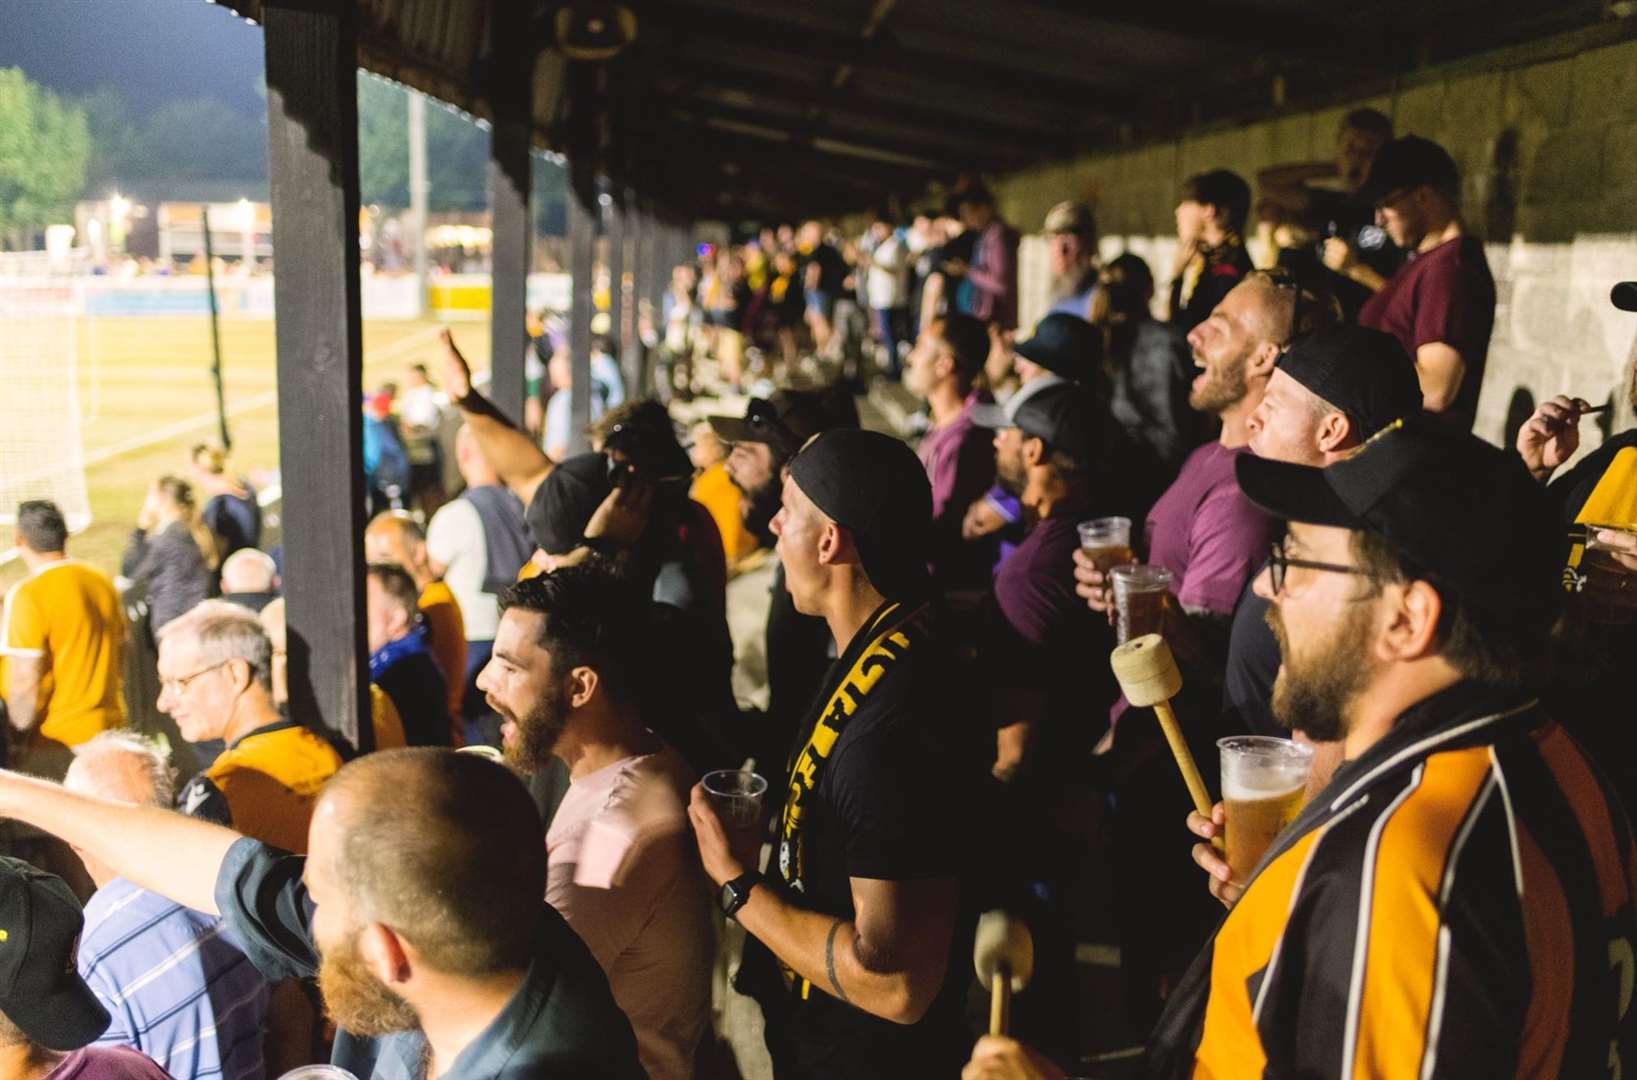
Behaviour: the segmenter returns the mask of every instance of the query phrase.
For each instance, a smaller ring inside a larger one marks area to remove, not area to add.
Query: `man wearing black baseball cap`
[[[1251,1059],[1268,1075],[1511,1075],[1612,1076],[1637,1050],[1637,1014],[1628,1009],[1630,941],[1637,940],[1630,826],[1581,749],[1539,706],[1561,594],[1557,583],[1563,543],[1547,499],[1515,457],[1447,425],[1418,417],[1389,427],[1352,456],[1323,469],[1247,457],[1236,463],[1240,483],[1250,497],[1289,525],[1259,583],[1284,654],[1273,703],[1281,722],[1344,745],[1345,761],[1251,872],[1245,892],[1172,998],[1151,1043],[1145,1076],[1237,1075]]]
[[[956,928],[963,847],[971,843],[965,810],[982,784],[976,742],[960,730],[972,711],[950,707],[951,660],[937,632],[925,559],[932,518],[930,485],[913,451],[889,435],[838,429],[817,436],[792,460],[774,528],[795,607],[826,620],[839,654],[798,737],[791,771],[776,781],[788,789],[778,828],[777,856],[766,877],[756,872],[759,831],[730,836],[700,787],[689,807],[705,871],[722,890],[721,905],[749,934],[737,986],[760,1002],[778,1075],[847,1078],[956,1074],[970,1040],[961,1014],[966,978]]]
[[[1453,160],[1439,144],[1417,136],[1404,136],[1386,144],[1376,155],[1360,197],[1375,206],[1377,222],[1396,246],[1408,253],[1408,260],[1360,310],[1358,324],[1393,334],[1416,363],[1425,411],[1447,415],[1450,421],[1468,431],[1473,425],[1493,326],[1496,290],[1480,239],[1468,234],[1460,212],[1460,176]]]
[[[76,969],[76,951],[84,920],[81,906],[65,882],[20,860],[0,856],[0,1080],[32,1080],[75,1077],[121,1080],[170,1080],[170,1074],[142,1052],[127,1046],[91,1046],[110,1025],[110,1014]]]

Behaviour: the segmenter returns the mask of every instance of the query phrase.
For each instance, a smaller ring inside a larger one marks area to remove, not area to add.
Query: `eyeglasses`
[[[1292,296],[1292,310],[1289,336],[1280,346],[1288,349],[1294,341],[1319,326],[1337,319],[1339,310],[1333,298],[1317,293],[1303,285],[1296,275],[1283,265],[1253,271],[1276,290],[1288,290]]]
[[[1272,590],[1275,595],[1283,591],[1288,569],[1292,567],[1329,572],[1349,574],[1373,579],[1376,575],[1359,567],[1300,559],[1288,557],[1285,551],[1286,538],[1282,537],[1272,543],[1269,559],[1269,567]]]
[[[170,692],[173,696],[182,694],[193,681],[205,674],[218,669],[231,662],[231,660],[223,660],[185,676],[173,679],[160,679],[161,692]]]

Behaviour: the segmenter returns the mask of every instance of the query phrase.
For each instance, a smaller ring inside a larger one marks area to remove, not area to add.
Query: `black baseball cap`
[[[821,431],[839,427],[858,427],[857,405],[851,395],[835,389],[827,390],[777,390],[767,398],[751,398],[743,418],[713,415],[708,418],[712,428],[720,438],[729,443],[762,443],[770,446],[778,458],[788,458],[796,453],[807,440]]]
[[[539,485],[525,513],[526,526],[535,546],[551,555],[566,554],[581,544],[585,527],[599,506],[612,490],[606,456],[601,453],[587,453],[569,457],[555,467]]]
[[[0,856],[0,1011],[32,1042],[54,1051],[72,1051],[92,1043],[107,1030],[111,1016],[76,970],[76,948],[83,926],[82,907],[63,880],[17,859]]]
[[[1031,337],[1016,343],[1014,351],[1017,355],[1065,378],[1078,382],[1091,382],[1100,376],[1103,359],[1103,338],[1101,333],[1084,319],[1071,314],[1053,313],[1042,318]]]
[[[1321,469],[1243,455],[1236,460],[1237,479],[1246,496],[1271,514],[1287,520],[1375,533],[1394,547],[1440,589],[1448,589],[1471,607],[1510,621],[1552,619],[1562,595],[1559,581],[1565,550],[1559,515],[1519,458],[1445,422],[1418,416],[1395,421],[1350,457]]]
[[[1068,454],[1084,467],[1092,463],[1096,451],[1101,422],[1096,404],[1084,390],[1071,384],[1060,384],[1032,396],[1016,412],[1014,424],[1025,436],[1042,439],[1049,448]]]
[[[790,463],[790,479],[829,519],[850,531],[866,573],[875,590],[890,598],[911,595],[927,587],[932,519],[932,493],[926,470],[917,456],[903,441],[881,433],[859,429],[838,429],[822,433],[805,446]]]
[[[1382,146],[1373,160],[1369,175],[1359,192],[1359,199],[1370,205],[1376,204],[1394,192],[1426,185],[1454,193],[1459,189],[1459,173],[1453,159],[1439,144],[1418,136],[1410,135],[1395,139]]]
[[[1299,337],[1279,359],[1277,367],[1319,397],[1345,413],[1365,439],[1377,433],[1393,421],[1420,413],[1422,409],[1422,394],[1414,363],[1397,338],[1389,333],[1349,324],[1334,324]]]

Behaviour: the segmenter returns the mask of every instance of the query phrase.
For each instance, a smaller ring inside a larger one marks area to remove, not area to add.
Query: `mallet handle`
[[[1153,706],[1158,719],[1198,813],[1207,820],[1211,819],[1212,808],[1207,789],[1191,753],[1184,739],[1178,722],[1169,701],[1160,701]],[[1224,848],[1220,836],[1212,838],[1211,844],[1219,851]]]
[[[1009,1027],[1009,1019],[1011,999],[1011,972],[1010,965],[1002,964],[997,966],[991,977],[991,1004],[989,1034],[994,1035],[1005,1035]]]

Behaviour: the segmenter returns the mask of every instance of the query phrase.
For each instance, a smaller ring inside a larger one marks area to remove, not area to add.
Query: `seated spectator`
[[[255,548],[243,547],[227,557],[221,567],[221,598],[258,613],[279,594],[279,579],[276,565],[270,556]]]
[[[87,853],[79,851],[98,890],[86,905],[77,962],[79,972],[113,1019],[96,1043],[136,1047],[178,1078],[221,1076],[226,1080],[259,1080],[264,1075],[263,1028],[267,1019],[268,985],[242,951],[222,934],[222,920],[193,911],[130,882]],[[150,740],[129,732],[106,732],[80,746],[63,782],[66,790],[117,803],[168,808],[174,804],[175,775],[165,751]]]
[[[1395,338],[1380,332],[1344,324],[1319,329],[1295,341],[1280,358],[1260,402],[1249,421],[1250,451],[1261,458],[1317,467],[1325,467],[1350,455],[1391,422],[1418,413],[1421,399],[1413,365]],[[1285,730],[1273,720],[1271,705],[1272,689],[1279,665],[1278,644],[1267,621],[1269,603],[1255,591],[1249,583],[1233,616],[1224,682],[1224,732],[1282,735]]]
[[[409,574],[393,563],[372,563],[367,567],[366,584],[367,643],[370,650],[369,665],[371,682],[379,686],[391,699],[401,720],[409,746],[450,746],[452,726],[448,711],[447,686],[431,651],[426,628],[416,602],[415,585]]]
[[[110,805],[12,774],[0,774],[0,813],[56,834],[103,863],[114,873],[208,915],[219,914],[265,978],[315,978],[337,1029],[331,1062],[362,1078],[437,1076],[446,1080],[556,1076],[635,1080],[643,1076],[629,1024],[614,1002],[596,961],[559,915],[540,900],[546,888],[546,853],[538,812],[523,785],[503,767],[474,755],[424,747],[368,755],[346,765],[327,786],[311,819],[311,859],[285,853],[222,827],[153,808]],[[63,936],[65,953],[78,921]]]
[[[255,488],[247,478],[229,472],[227,452],[220,447],[200,442],[191,449],[189,477],[196,489],[206,500],[199,516],[217,539],[217,549],[224,559],[240,549],[260,547],[263,517]]]
[[[1469,431],[1473,426],[1494,321],[1496,290],[1480,238],[1468,234],[1460,209],[1460,175],[1451,156],[1438,144],[1412,135],[1389,142],[1376,156],[1360,197],[1375,207],[1377,217],[1393,243],[1407,253],[1407,261],[1358,312],[1359,324],[1395,335],[1416,363],[1423,392],[1423,406],[1430,413],[1447,414],[1451,422]]]
[[[868,1077],[953,1075],[970,1040],[962,1013],[971,939],[957,932],[963,862],[973,833],[966,811],[981,786],[980,731],[961,731],[962,709],[947,707],[952,661],[939,643],[923,556],[931,522],[931,492],[923,470],[902,442],[880,433],[841,430],[824,432],[793,457],[775,525],[787,583],[798,609],[825,618],[840,654],[801,732],[789,776],[778,783],[790,789],[769,874],[757,873],[758,832],[728,833],[701,788],[695,787],[689,809],[706,873],[722,889],[721,908],[749,934],[736,986],[761,1004],[777,1074]]]
[[[904,386],[928,404],[932,421],[917,450],[930,479],[933,495],[933,530],[929,561],[936,579],[943,587],[985,585],[993,562],[993,546],[963,542],[960,529],[967,509],[991,486],[994,476],[994,457],[988,434],[973,423],[972,412],[983,396],[974,386],[991,346],[984,324],[968,315],[952,315],[934,320],[920,336],[910,354]]]
[[[410,576],[416,590],[416,605],[422,618],[428,646],[445,684],[447,713],[455,723],[450,736],[456,745],[462,744],[462,731],[458,722],[463,704],[467,658],[467,639],[463,611],[449,585],[432,569],[425,532],[406,512],[379,513],[366,527],[364,539],[366,562],[398,566]]]
[[[0,856],[0,923],[7,929],[8,974],[0,994],[0,1080],[171,1080],[171,1075],[141,1051],[130,1047],[92,1045],[109,1026],[111,1016],[74,968],[83,918],[81,906],[64,881],[16,859]]]
[[[1443,423],[1415,418],[1372,439],[1358,454],[1323,469],[1244,457],[1236,470],[1246,495],[1290,524],[1257,588],[1271,603],[1283,660],[1273,696],[1275,715],[1318,739],[1343,742],[1344,760],[1327,785],[1277,837],[1187,980],[1174,992],[1147,1054],[1146,1076],[1234,1075],[1247,1059],[1264,1063],[1270,1075],[1331,1075],[1351,1062],[1368,1075],[1610,1076],[1637,1047],[1637,1025],[1618,975],[1634,926],[1629,827],[1593,763],[1537,701],[1549,678],[1552,630],[1561,606],[1562,531],[1548,499],[1512,456]],[[1507,523],[1473,544],[1469,523],[1478,519]],[[1529,928],[1556,926],[1549,950]]]
[[[146,593],[149,627],[156,635],[170,621],[210,596],[213,572],[218,564],[214,535],[198,518],[191,485],[175,476],[164,476],[151,484],[121,562],[121,574]]]
[[[1176,215],[1178,246],[1172,270],[1169,305],[1169,321],[1185,334],[1205,319],[1253,267],[1241,239],[1250,203],[1250,188],[1242,178],[1228,170],[1220,169],[1190,177],[1184,184]]]
[[[1111,381],[1110,409],[1114,419],[1132,439],[1152,451],[1164,470],[1174,472],[1196,446],[1214,434],[1214,420],[1188,407],[1188,396],[1195,369],[1186,335],[1171,324],[1154,319],[1151,312],[1155,284],[1148,266],[1139,256],[1128,252],[1112,260],[1103,272],[1105,282],[1093,321],[1104,330],[1106,363]]]
[[[47,501],[25,501],[17,508],[16,547],[27,576],[7,590],[0,612],[0,656],[4,661],[4,694],[14,744],[21,744],[23,754],[12,753],[10,767],[60,778],[69,761],[66,750],[107,729],[123,726],[126,716],[122,675],[126,640],[125,615],[111,580],[88,565],[67,557],[68,526],[58,507]]]
[[[1047,314],[1064,314],[1091,321],[1096,296],[1100,286],[1098,263],[1098,232],[1095,218],[1089,206],[1082,202],[1068,200],[1054,205],[1048,212],[1043,223],[1042,234],[1046,243],[1053,302]]]
[[[655,1080],[683,1080],[694,1075],[695,1057],[708,1022],[714,931],[706,889],[683,811],[695,776],[684,758],[646,726],[640,680],[644,674],[649,601],[603,566],[570,567],[519,583],[506,591],[495,655],[478,680],[503,718],[504,752],[513,768],[532,774],[556,756],[568,765],[571,784],[548,829],[546,898],[587,945],[606,973],[616,1002],[632,1022],[642,1065]]]
[[[269,603],[259,615],[272,649],[271,678],[272,695],[275,706],[283,710],[288,709],[288,645],[285,600],[281,597]],[[391,698],[373,681],[370,685],[371,723],[374,750],[400,748],[407,745],[401,719]]]
[[[459,684],[462,693],[457,715],[463,719],[465,741],[498,745],[498,731],[474,681],[491,654],[498,618],[497,597],[528,562],[531,551],[521,501],[503,485],[481,451],[469,427],[463,424],[456,437],[455,458],[466,487],[460,496],[439,509],[428,525],[425,543],[426,568],[445,582],[459,611],[466,648]],[[423,588],[419,601],[423,613],[427,612],[428,592]]]
[[[195,743],[220,739],[227,748],[183,789],[176,802],[183,812],[232,827],[287,851],[305,851],[307,826],[318,791],[341,764],[338,754],[324,739],[281,713],[271,697],[272,647],[255,614],[222,601],[205,601],[167,627],[159,639],[158,671],[161,687],[158,708],[173,718],[183,738]]]

